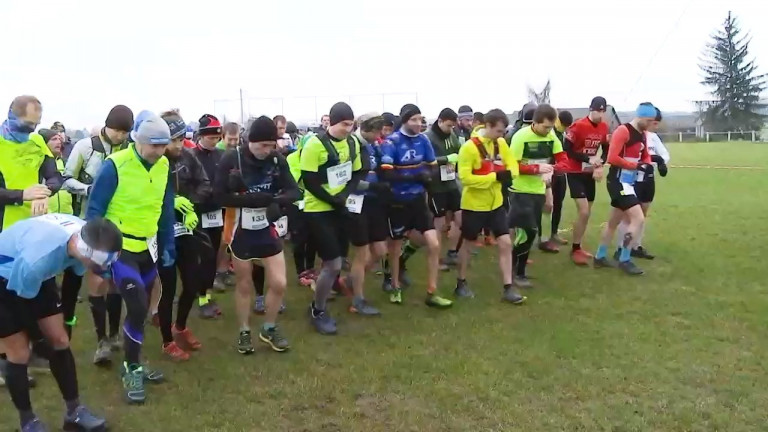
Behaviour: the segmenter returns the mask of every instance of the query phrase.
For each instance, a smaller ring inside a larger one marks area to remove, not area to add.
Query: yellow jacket
[[[461,201],[461,210],[484,212],[495,210],[503,205],[502,184],[496,180],[496,173],[476,174],[473,172],[482,168],[483,158],[474,141],[470,140],[462,145],[458,157],[458,176],[463,187]],[[510,150],[504,138],[497,138],[498,156],[495,152],[494,143],[489,139],[485,138],[483,128],[476,128],[472,134],[472,138],[478,138],[485,148],[486,152],[492,158],[493,163],[502,164],[511,172],[513,179],[519,175],[519,167]]]

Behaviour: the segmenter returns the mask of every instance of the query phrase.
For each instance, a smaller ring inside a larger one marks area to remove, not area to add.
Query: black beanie
[[[343,102],[338,102],[333,105],[329,113],[330,121],[330,125],[332,126],[339,123],[343,121],[354,121],[355,119],[353,111],[351,107],[347,103]]]
[[[395,118],[394,114],[387,112],[382,113],[382,117],[384,121],[384,126],[387,126],[394,127],[395,122]]]
[[[204,114],[199,120],[198,135],[204,136],[207,135],[220,135],[222,132],[222,127],[221,123],[217,117],[211,114]]]
[[[421,114],[420,109],[416,105],[412,104],[405,104],[401,109],[400,114],[401,124],[405,124],[409,121],[411,117]]]
[[[248,141],[254,143],[268,141],[278,141],[277,125],[267,116],[261,116],[253,121],[249,129],[248,136]]]
[[[38,134],[41,135],[45,143],[47,144],[50,140],[52,138],[60,132],[55,131],[57,130],[47,129],[43,128],[38,131]]]
[[[458,110],[458,114],[462,116],[463,117],[471,117],[473,113],[473,110],[470,106],[466,105],[462,105]]]
[[[129,132],[133,129],[134,119],[133,113],[127,106],[121,105],[117,105],[111,109],[105,121],[105,127],[118,131]]]
[[[458,120],[458,116],[457,113],[450,108],[444,108],[440,113],[438,117],[438,120],[444,120],[452,121],[456,122]]]

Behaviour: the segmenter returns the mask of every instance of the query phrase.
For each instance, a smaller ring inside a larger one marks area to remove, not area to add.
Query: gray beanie
[[[159,116],[149,111],[142,111],[136,118],[131,137],[137,144],[165,145],[169,144],[171,140],[171,134],[168,124]]]

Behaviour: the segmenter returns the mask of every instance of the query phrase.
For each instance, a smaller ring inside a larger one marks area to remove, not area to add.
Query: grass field
[[[493,251],[485,248],[474,261],[469,282],[478,296],[445,312],[424,307],[422,289],[409,290],[403,306],[388,305],[375,276],[367,282],[369,298],[384,310],[380,319],[364,319],[345,312],[346,302],[338,299],[330,308],[339,322],[340,335],[323,338],[310,330],[305,314],[310,295],[291,280],[287,311],[280,321],[294,349],[282,355],[262,349],[245,358],[232,349],[237,335],[231,293],[217,297],[227,316],[218,322],[190,322],[205,347],[186,364],[172,365],[161,358],[157,329],[149,328],[145,351],[152,365],[163,369],[170,379],[165,385],[149,388],[148,401],[143,407],[129,407],[123,402],[116,371],[97,370],[90,362],[95,342],[86,303],[79,306],[80,323],[74,341],[83,400],[99,413],[106,414],[114,431],[387,431],[766,431],[768,398],[768,345],[765,338],[768,297],[764,288],[768,202],[764,191],[768,185],[768,145],[747,143],[669,145],[674,165],[730,165],[760,167],[754,170],[678,168],[659,181],[645,242],[658,259],[641,263],[647,275],[633,279],[613,270],[596,271],[571,265],[565,253],[549,257],[535,252],[530,270],[537,284],[523,308],[500,304],[500,282]],[[62,407],[53,378],[42,375],[32,397],[38,413],[51,425],[59,426]],[[608,214],[607,194],[601,185],[587,244],[594,249],[600,225]],[[6,395],[0,397],[0,430],[11,430],[18,421]],[[410,265],[415,281],[423,281],[424,256],[418,254]],[[440,287],[446,295],[455,283],[454,274],[442,273]],[[563,227],[569,227],[574,213],[572,201],[566,200]]]

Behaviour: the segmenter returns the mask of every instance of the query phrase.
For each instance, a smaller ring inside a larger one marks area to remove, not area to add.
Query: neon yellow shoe
[[[441,309],[446,309],[452,307],[453,301],[441,297],[435,294],[428,294],[427,299],[426,297],[425,303],[427,306],[436,308]]]
[[[398,288],[399,289],[394,289],[390,294],[390,302],[394,304],[402,304],[403,301],[402,296],[402,290]]]

